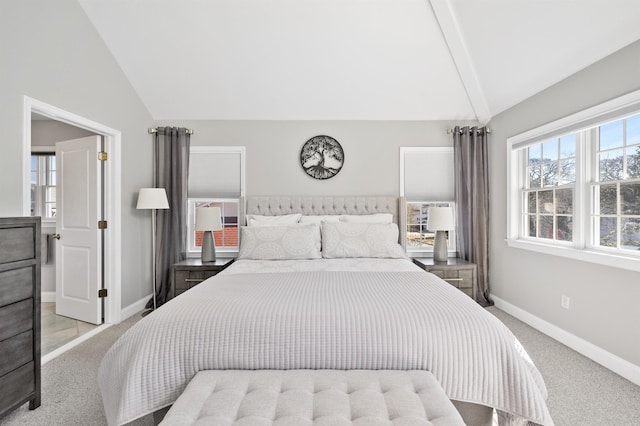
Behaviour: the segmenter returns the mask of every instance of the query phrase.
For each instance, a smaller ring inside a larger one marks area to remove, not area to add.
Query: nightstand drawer
[[[181,293],[191,288],[205,280],[210,277],[216,275],[219,271],[206,270],[206,271],[184,271],[177,270],[175,273],[175,285],[176,295]]]
[[[434,274],[458,288],[472,288],[473,284],[473,270],[458,270],[448,269],[444,270],[440,269],[430,269],[429,272]]]
[[[436,263],[430,258],[414,258],[413,262],[425,270],[441,278],[450,284],[459,289],[470,297],[475,299],[476,268],[475,264],[458,259],[451,259],[446,263]]]
[[[173,282],[172,297],[177,296],[220,272],[232,263],[234,259],[221,259],[211,263],[202,263],[197,259],[189,259],[182,262],[177,263],[173,265]]]

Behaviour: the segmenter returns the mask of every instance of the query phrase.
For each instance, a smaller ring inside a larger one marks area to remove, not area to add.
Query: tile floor
[[[46,302],[41,304],[41,357],[68,343],[85,333],[92,330],[98,326],[55,314],[55,303]]]

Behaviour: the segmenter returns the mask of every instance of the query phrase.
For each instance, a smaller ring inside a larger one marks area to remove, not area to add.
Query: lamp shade
[[[195,227],[195,231],[207,231],[218,230],[222,229],[221,216],[221,209],[218,207],[202,207],[196,208]]]
[[[427,229],[432,231],[445,230],[451,230],[455,228],[454,220],[453,215],[453,211],[451,207],[429,207],[428,212]]]
[[[167,198],[165,188],[141,188],[139,192],[136,209],[169,209],[169,206]]]

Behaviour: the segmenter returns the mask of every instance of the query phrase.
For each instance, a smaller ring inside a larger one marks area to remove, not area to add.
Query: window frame
[[[238,246],[221,246],[216,243],[216,252],[222,255],[221,257],[228,257],[227,254],[234,254],[239,252],[239,231],[241,219],[241,198],[188,198],[187,217],[188,225],[187,246],[187,257],[196,257],[201,255],[201,247],[197,247],[195,244],[195,235],[197,231],[195,231],[195,209],[197,203],[236,203],[238,215],[236,226],[238,234]],[[222,219],[223,231],[224,233],[225,224],[224,213]]]
[[[409,233],[409,226],[414,225],[410,223],[408,219],[409,207],[410,204],[421,204],[421,208],[425,208],[426,205],[430,205],[440,207],[451,207],[454,214],[454,223],[456,223],[456,203],[453,201],[406,201],[407,211],[407,217],[405,220],[405,227],[404,232],[406,236],[406,244],[405,251],[409,256],[413,255],[416,257],[433,257],[434,246],[422,246],[418,248],[410,248],[408,235]],[[447,231],[447,247],[448,257],[457,257],[457,243],[456,230],[455,229]],[[416,224],[424,227],[425,230],[429,230],[426,227],[426,223],[422,224]],[[433,234],[435,240],[435,231],[428,233]]]
[[[30,176],[33,171],[37,174],[37,181],[35,185],[31,182],[30,186],[33,190],[33,198],[30,202],[33,204],[32,216],[40,216],[43,223],[56,223],[56,215],[47,215],[47,205],[51,204],[55,210],[56,202],[47,201],[47,189],[53,188],[55,191],[56,185],[51,185],[51,172],[56,173],[56,184],[57,182],[57,160],[56,163],[56,168],[52,170],[50,166],[50,160],[56,158],[55,147],[32,147],[30,158],[36,157],[36,170],[30,170]]]
[[[640,271],[640,249],[636,255],[635,251],[604,247],[594,244],[593,238],[594,214],[594,185],[599,185],[596,174],[597,165],[594,159],[597,153],[597,127],[603,124],[640,114],[640,90],[638,90],[520,134],[507,138],[506,148],[507,172],[507,235],[506,242],[509,247],[522,249],[635,271]],[[574,241],[568,244],[524,237],[521,235],[524,204],[521,199],[520,192],[526,178],[523,174],[525,167],[520,167],[526,154],[526,147],[556,137],[582,131],[582,138],[577,142],[576,153],[576,189],[574,195],[574,222],[573,227]]]
[[[405,194],[406,182],[405,184],[406,167],[405,163],[408,155],[415,154],[421,154],[446,155],[451,157],[451,173],[454,180],[453,172],[454,162],[454,148],[451,146],[435,146],[425,147],[422,146],[418,147],[400,147],[400,197],[404,198],[406,214],[402,221],[404,228],[399,231],[404,234],[400,237],[404,244],[407,255],[417,257],[433,257],[433,246],[429,246],[412,249],[409,245],[408,231],[410,225],[408,220],[409,204],[423,204],[448,205],[452,207],[455,216],[457,214],[454,194],[451,194],[451,200],[431,199],[421,196],[420,199],[407,199]],[[448,231],[447,241],[448,257],[457,257],[457,244],[456,229]],[[451,182],[452,188],[455,192],[455,182]]]
[[[191,197],[187,196],[187,257],[194,258],[201,256],[201,248],[195,246],[194,235],[195,237],[195,212],[194,208],[196,202],[228,202],[233,201],[238,203],[238,233],[243,222],[244,202],[246,187],[246,148],[243,146],[196,146],[192,145],[190,148],[190,155],[222,153],[220,154],[237,153],[240,155],[240,192],[238,197]],[[216,245],[216,251],[220,257],[224,258],[237,256],[239,252],[239,247],[227,248]],[[238,244],[240,244],[240,235],[238,235]]]
[[[632,178],[625,177],[628,169],[628,159],[627,148],[631,146],[636,149],[640,149],[640,143],[629,145],[627,141],[626,123],[623,122],[623,144],[618,148],[611,148],[603,150],[599,150],[599,132],[594,129],[591,133],[592,137],[591,148],[594,154],[591,170],[593,178],[589,183],[589,192],[591,196],[589,217],[592,237],[588,240],[587,245],[591,248],[618,253],[622,250],[625,253],[629,252],[631,256],[640,257],[640,249],[635,251],[639,253],[635,255],[633,251],[621,249],[621,222],[626,218],[640,219],[640,215],[628,214],[624,214],[622,210],[622,195],[621,186],[631,184],[640,185],[640,175]],[[623,170],[621,179],[607,180],[600,180],[599,172],[600,152],[614,151],[618,149],[622,151]],[[599,208],[599,195],[596,194],[596,188],[604,185],[615,185],[616,189],[616,213],[604,213],[598,212]],[[616,247],[612,248],[596,243],[600,238],[600,229],[598,221],[600,217],[616,218]],[[640,110],[638,113],[630,115],[640,117]]]
[[[518,225],[518,239],[523,241],[536,242],[562,247],[568,247],[573,245],[577,239],[581,238],[581,235],[572,232],[574,238],[570,241],[566,240],[550,239],[539,237],[532,237],[525,232],[528,228],[526,222],[532,213],[527,209],[528,205],[524,195],[533,192],[538,193],[544,191],[551,191],[555,193],[556,190],[569,189],[573,189],[573,204],[572,208],[573,214],[571,214],[574,230],[577,223],[582,223],[582,209],[576,207],[582,206],[582,200],[583,194],[578,184],[583,177],[584,169],[579,161],[583,156],[581,148],[581,135],[576,132],[576,138],[575,157],[575,182],[571,184],[556,185],[531,187],[528,183],[528,168],[529,168],[527,151],[530,147],[543,144],[551,139],[556,139],[560,140],[564,135],[548,138],[530,143],[518,150],[517,155],[517,164],[523,167],[517,171],[519,177],[517,187],[519,201],[520,215]],[[549,216],[553,217],[553,226],[554,234],[557,229],[556,222],[558,216],[570,216],[565,214],[558,214],[555,210],[555,197],[553,197],[554,208],[551,214],[542,214],[536,209],[536,220],[537,232],[539,228],[539,216]],[[559,154],[557,162],[560,163],[562,160]],[[574,134],[575,132],[571,132],[568,134]]]

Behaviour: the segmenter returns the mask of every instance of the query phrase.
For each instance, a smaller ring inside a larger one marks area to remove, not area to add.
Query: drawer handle
[[[201,282],[204,280],[202,279],[190,279],[188,278],[183,281],[188,282]]]
[[[443,278],[443,280],[448,281],[456,281],[456,282],[460,281],[464,281],[464,279],[462,278]]]

